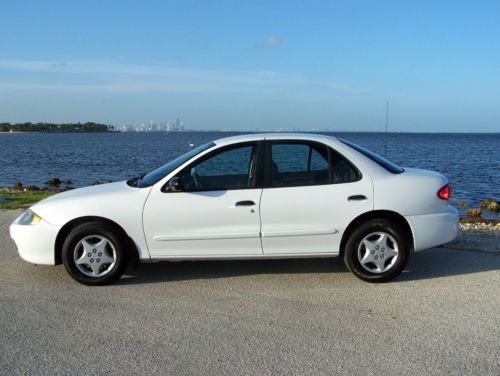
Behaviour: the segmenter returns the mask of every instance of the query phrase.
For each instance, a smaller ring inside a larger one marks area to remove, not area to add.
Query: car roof
[[[255,141],[266,140],[297,140],[320,141],[318,142],[324,141],[327,139],[335,139],[335,137],[319,134],[297,133],[256,133],[252,134],[245,134],[234,136],[227,137],[215,140],[214,143],[218,146],[230,145],[234,143]]]

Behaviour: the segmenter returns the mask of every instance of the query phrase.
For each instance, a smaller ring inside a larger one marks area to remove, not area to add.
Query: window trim
[[[362,180],[363,176],[363,175],[360,169],[348,158],[343,154],[327,145],[329,157],[330,173],[330,179],[332,183],[330,184],[347,184],[356,182]],[[332,157],[334,153],[336,154],[346,161],[349,166],[353,169],[357,176],[357,178],[353,180],[350,181],[337,183],[333,182],[333,164],[332,166],[333,157]]]
[[[329,146],[328,144],[311,140],[289,139],[278,140],[265,140],[263,150],[264,169],[263,180],[263,188],[269,189],[276,188],[282,188],[305,187],[328,185],[348,184],[360,181],[363,177],[361,172],[348,158],[338,151]],[[293,144],[306,145],[310,146],[310,153],[311,155],[313,147],[317,149],[321,147],[326,148],[328,161],[328,182],[324,183],[300,184],[288,184],[272,185],[272,144]],[[349,165],[357,174],[357,178],[351,181],[338,183],[333,182],[333,167],[332,163],[333,159],[333,153],[335,153],[345,160]]]
[[[263,148],[262,141],[247,141],[238,143],[222,146],[213,150],[188,164],[172,177],[162,186],[161,191],[165,193],[202,192],[231,191],[236,190],[261,189],[263,184],[263,154],[262,150]],[[219,154],[232,149],[235,149],[248,146],[252,146],[254,148],[252,152],[255,156],[256,160],[256,169],[255,167],[256,174],[254,186],[248,187],[225,189],[216,188],[210,189],[183,189],[180,191],[170,191],[168,188],[169,181],[175,177],[181,177],[181,175],[194,166],[199,164]]]

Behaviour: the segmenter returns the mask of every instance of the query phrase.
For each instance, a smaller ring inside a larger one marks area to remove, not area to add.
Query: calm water
[[[188,142],[198,145],[214,139],[232,135],[237,133],[201,132],[183,133],[100,133],[78,134],[0,134],[0,186],[10,186],[15,181],[20,181],[25,185],[33,184],[40,185],[51,177],[71,180],[75,186],[84,186],[95,180],[121,180],[153,169],[190,149]],[[388,134],[387,158],[403,166],[431,169],[441,172],[449,178],[453,188],[453,201],[462,200],[473,206],[478,206],[479,200],[487,197],[500,200],[500,134]],[[383,155],[385,143],[385,135],[376,133],[334,133],[334,135],[353,141]]]

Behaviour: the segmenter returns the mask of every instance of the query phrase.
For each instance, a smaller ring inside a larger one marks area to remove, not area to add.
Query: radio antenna
[[[388,125],[389,107],[389,102],[387,99],[386,104],[386,114],[385,131],[385,157],[387,157],[387,153],[388,135]]]

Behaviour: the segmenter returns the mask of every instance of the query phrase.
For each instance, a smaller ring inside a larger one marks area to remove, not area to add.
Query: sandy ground
[[[405,273],[393,282],[379,285],[364,283],[348,273],[341,260],[318,260],[199,262],[144,264],[132,275],[111,286],[91,288],[72,281],[62,266],[45,267],[28,264],[19,258],[8,235],[8,226],[19,212],[0,211],[0,374],[117,374],[176,374],[228,375],[249,374],[347,374],[351,375],[414,374],[500,375],[500,256],[496,254],[439,248],[413,254]]]

